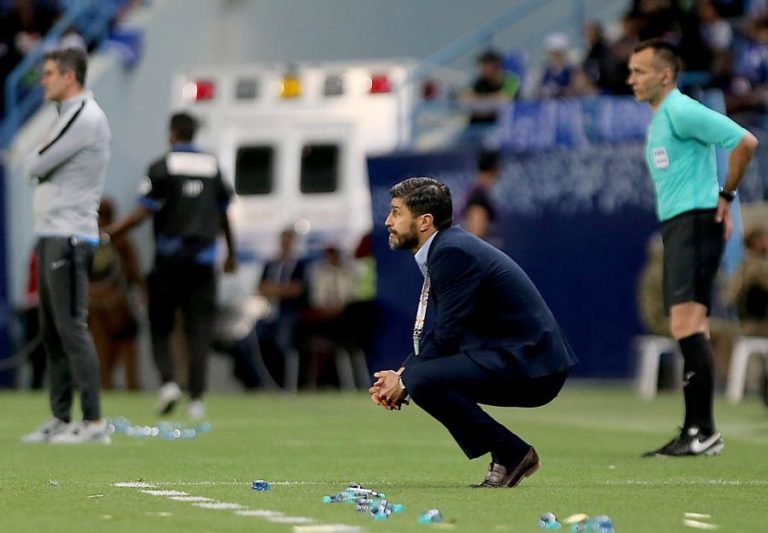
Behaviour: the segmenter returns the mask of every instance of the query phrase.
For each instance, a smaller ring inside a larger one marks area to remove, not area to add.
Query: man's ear
[[[422,219],[419,226],[419,231],[427,231],[434,223],[434,219],[432,214],[427,213],[427,214],[422,215]]]

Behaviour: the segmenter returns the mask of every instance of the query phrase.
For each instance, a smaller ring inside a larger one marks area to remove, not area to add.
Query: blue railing
[[[107,36],[111,22],[118,10],[125,0],[68,0],[66,4],[67,10],[39,44],[27,54],[8,76],[3,87],[5,98],[5,119],[0,125],[0,149],[6,147],[26,119],[39,107],[43,97],[43,91],[38,83],[40,62],[47,51],[54,49],[64,33],[74,27],[88,44],[99,42]]]

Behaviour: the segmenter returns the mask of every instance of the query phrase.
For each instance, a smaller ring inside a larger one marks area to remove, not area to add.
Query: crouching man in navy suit
[[[539,456],[532,446],[490,417],[478,404],[515,407],[537,407],[546,404],[556,397],[577,360],[553,316],[536,288],[520,267],[501,251],[452,224],[452,202],[449,187],[434,179],[423,177],[405,179],[391,188],[391,209],[386,221],[391,249],[411,250],[425,278],[414,328],[414,350],[406,359],[399,370],[380,371],[374,374],[377,379],[369,391],[374,402],[388,410],[398,410],[408,397],[444,425],[470,460],[490,452],[492,460],[485,478],[477,487],[514,487],[541,467]],[[427,306],[434,306],[434,325],[423,334]]]

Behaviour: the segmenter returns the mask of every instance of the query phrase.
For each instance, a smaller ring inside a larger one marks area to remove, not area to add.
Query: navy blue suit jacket
[[[434,317],[433,325],[423,336],[418,357],[412,354],[403,365],[418,364],[419,360],[451,355],[464,352],[480,365],[497,374],[509,378],[535,378],[549,375],[569,369],[578,361],[553,315],[529,277],[510,257],[494,247],[457,226],[437,232],[430,246],[427,262],[431,282],[429,306]]]

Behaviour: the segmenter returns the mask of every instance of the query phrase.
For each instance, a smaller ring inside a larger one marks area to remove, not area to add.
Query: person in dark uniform
[[[577,360],[554,317],[536,288],[521,268],[503,252],[452,224],[452,203],[449,188],[433,178],[417,177],[398,183],[391,190],[391,209],[386,221],[391,248],[412,251],[424,278],[413,334],[413,350],[399,369],[375,372],[377,380],[369,390],[373,401],[388,410],[399,409],[409,395],[413,401],[444,425],[470,460],[491,452],[492,461],[486,476],[477,487],[513,487],[540,468],[540,460],[535,448],[485,413],[478,404],[513,407],[537,407],[550,402],[560,391],[571,368]],[[428,303],[432,306],[433,326],[425,332],[424,325]]]
[[[152,215],[154,223],[155,247],[155,265],[148,279],[149,313],[153,352],[162,382],[157,410],[162,414],[168,414],[182,395],[176,380],[170,352],[170,335],[173,330],[177,308],[182,312],[188,355],[189,416],[196,420],[205,415],[202,399],[206,384],[207,354],[212,341],[215,306],[215,265],[216,239],[223,231],[229,252],[224,263],[224,271],[230,273],[236,269],[235,249],[227,213],[232,191],[224,182],[215,156],[199,151],[192,143],[198,125],[194,117],[186,113],[176,113],[170,119],[170,152],[150,165],[147,175],[141,184],[139,205],[123,219],[106,228],[105,233],[114,239]]]

